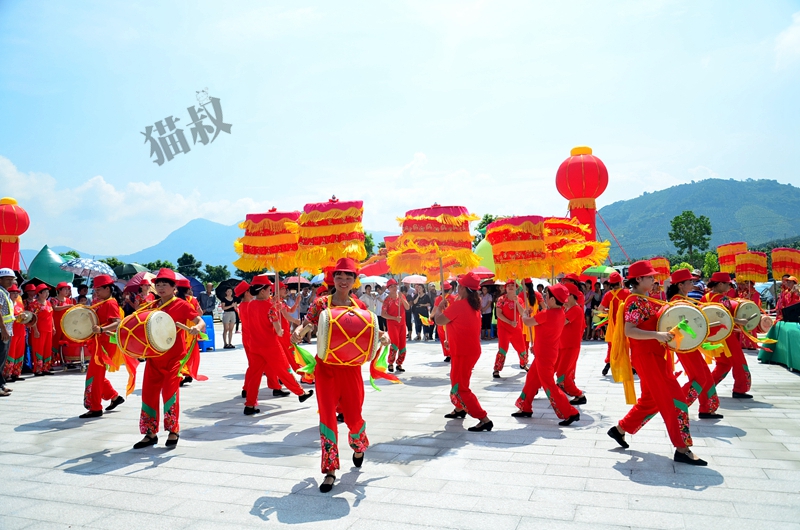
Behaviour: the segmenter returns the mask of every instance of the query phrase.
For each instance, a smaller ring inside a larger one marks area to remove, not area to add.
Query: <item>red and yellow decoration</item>
[[[773,278],[778,279],[785,275],[794,276],[800,276],[800,250],[789,248],[774,248],[771,253]]]
[[[748,251],[735,254],[735,272],[737,282],[751,281],[756,282],[767,282],[767,256],[764,252]]]
[[[365,237],[362,221],[363,215],[363,201],[341,201],[334,196],[327,202],[306,204],[299,218],[299,233],[297,259],[297,266],[305,270],[316,271],[335,265],[337,260],[343,258],[351,258],[359,262],[366,258]]]
[[[599,242],[587,239],[591,233],[591,228],[576,218],[546,217],[544,221],[544,231],[545,257],[543,263],[545,273],[554,276],[560,273],[580,273],[588,267],[600,264],[607,259],[610,246],[610,242]]]
[[[19,236],[26,232],[30,224],[30,220],[26,211],[20,207],[15,199],[9,197],[5,197],[0,200],[0,268],[9,268],[16,271],[20,270]]]
[[[608,184],[608,172],[602,161],[592,154],[592,148],[585,146],[579,146],[571,149],[571,156],[563,162],[557,170],[556,181],[556,186],[560,194],[569,201],[570,218],[577,219],[590,228],[586,240],[596,240],[596,199],[604,192]]]
[[[665,280],[669,278],[671,274],[670,269],[670,261],[666,258],[660,256],[649,259],[650,263],[657,273],[654,277],[655,279],[663,284]]]
[[[242,271],[259,271],[265,269],[272,269],[278,271],[289,271],[296,267],[296,256],[298,249],[298,224],[299,212],[280,212],[273,208],[265,213],[248,214],[244,222],[240,223],[239,227],[245,230],[245,235],[234,243],[234,248],[241,257],[232,264]]]
[[[747,251],[747,244],[744,242],[733,242],[727,244],[721,245],[717,247],[718,259],[720,270],[721,272],[736,273],[736,264],[735,255]]]
[[[550,272],[544,267],[545,253],[544,230],[544,218],[540,216],[520,216],[500,219],[493,222],[486,227],[486,238],[491,245],[495,266],[496,277],[503,279],[534,277],[538,277]]]

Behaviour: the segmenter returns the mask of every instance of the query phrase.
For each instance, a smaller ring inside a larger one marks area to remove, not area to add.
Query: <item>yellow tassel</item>
[[[464,214],[457,216],[453,216],[448,214],[444,214],[434,217],[422,215],[423,216],[409,216],[396,219],[401,225],[407,221],[435,221],[444,224],[457,226],[467,222],[480,220],[479,216],[469,213],[471,214]]]
[[[20,238],[16,236],[12,236],[0,235],[0,242],[7,243],[18,243]]]
[[[487,230],[487,237],[489,233],[495,234],[499,234],[503,232],[518,233],[520,232],[532,234],[537,236],[542,235],[543,227],[543,223],[535,224],[529,221],[527,221],[518,225],[514,224],[504,224],[492,229]]]
[[[236,240],[242,245],[252,246],[264,248],[290,244],[297,244],[298,240],[298,234],[279,234],[281,235],[261,236],[244,236]]]
[[[299,222],[301,226],[306,223],[313,222],[315,223],[323,220],[353,218],[360,221],[363,215],[363,208],[357,208],[353,207],[345,210],[342,210],[334,208],[323,212],[319,211],[305,212],[300,215]]]
[[[401,245],[407,241],[420,241],[424,240],[451,243],[471,243],[474,237],[467,231],[441,232],[415,232],[409,231],[403,233],[395,243]]]
[[[299,230],[299,237],[303,238],[324,237],[332,235],[345,234],[354,233],[352,232],[364,233],[362,222],[356,222],[354,223],[339,224],[316,226],[301,226]]]
[[[240,258],[233,262],[233,265],[240,270],[247,272],[253,272],[268,269],[282,271],[290,271],[297,267],[294,251],[291,253],[283,253],[264,255],[243,254]]]
[[[578,209],[596,209],[596,202],[594,198],[577,198],[569,200],[568,207],[569,210]]]
[[[298,222],[287,220],[274,221],[269,219],[263,219],[262,221],[254,222],[247,220],[240,223],[238,227],[248,232],[260,232],[266,230],[277,232],[287,232],[296,233],[298,230]]]
[[[524,241],[509,241],[492,244],[492,251],[494,256],[497,256],[504,252],[537,252],[542,254],[542,258],[544,259],[545,245],[543,240],[526,240]]]

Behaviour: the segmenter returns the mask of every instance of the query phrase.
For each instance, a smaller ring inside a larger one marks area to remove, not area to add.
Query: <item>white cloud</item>
[[[688,172],[698,178],[695,180],[703,180],[707,179],[712,178],[716,179],[721,178],[719,174],[712,169],[702,165],[700,165],[693,168],[688,169]]]
[[[795,62],[800,58],[800,12],[792,14],[792,24],[777,36],[775,43],[776,65],[777,68],[786,68]]]

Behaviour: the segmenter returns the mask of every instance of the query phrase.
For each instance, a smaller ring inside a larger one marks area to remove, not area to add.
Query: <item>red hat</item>
[[[103,274],[96,276],[93,280],[93,284],[92,284],[94,288],[107,286],[114,283],[114,280],[108,275]]]
[[[670,278],[672,284],[676,284],[693,279],[692,272],[688,269],[679,269],[673,272]]]
[[[250,285],[247,281],[242,280],[234,289],[234,293],[236,297],[241,296],[249,289]]]
[[[390,278],[386,284],[386,287],[390,287],[391,286],[396,285],[399,283],[393,278]]]
[[[729,273],[720,271],[713,273],[709,281],[709,282],[726,283],[731,283],[731,278]]]
[[[56,289],[57,290],[59,290],[63,288],[70,288],[70,285],[66,282],[61,282],[57,284]]]
[[[791,281],[795,283],[798,283],[798,281],[796,277],[794,276],[789,276],[787,279],[787,281]]]
[[[618,272],[613,272],[609,277],[609,283],[613,284],[617,284],[622,283],[622,277],[620,273]]]
[[[142,286],[150,286],[151,284],[150,280],[146,278],[143,278],[139,284],[140,288]]]
[[[516,285],[516,281],[513,279],[508,279],[505,284],[506,286],[511,285]]]
[[[274,285],[272,281],[268,277],[265,273],[254,277],[251,284],[253,286],[263,285],[266,286],[270,286],[270,287]]]
[[[357,266],[355,261],[351,258],[342,258],[337,261],[336,265],[333,269],[332,273],[334,274],[337,272],[351,272],[357,276],[359,270]]]
[[[533,283],[533,282],[532,278],[525,278],[524,281],[525,284],[528,285],[532,285]]]
[[[445,281],[443,285],[443,289],[444,291],[448,291],[452,289],[452,285],[450,282],[446,281]]]
[[[574,283],[568,282],[564,284],[563,284],[567,289],[570,295],[576,296],[576,300],[581,295],[580,291]]]
[[[20,288],[15,284],[14,284],[7,289],[7,290],[9,293],[14,292],[20,293]]]
[[[191,285],[188,279],[185,278],[181,278],[176,281],[176,287],[187,288],[191,289]]]
[[[458,277],[458,283],[469,289],[474,290],[480,289],[480,279],[473,271]]]
[[[24,290],[26,292],[32,292],[37,290],[37,286],[36,285],[32,283],[29,283],[25,285]]]
[[[49,286],[46,284],[40,284],[36,289],[37,293],[42,291],[49,290]]]
[[[652,266],[649,260],[642,260],[633,263],[629,267],[627,277],[629,279],[640,277],[650,276],[654,276],[658,274],[656,270]]]
[[[565,284],[556,284],[548,288],[553,297],[561,303],[564,304],[567,300],[570,293],[568,288]]]
[[[328,288],[324,286],[320,286],[317,290],[316,292],[316,296],[323,296],[327,294],[328,292]]]
[[[287,285],[282,281],[280,281],[279,284],[279,288],[287,288]]]
[[[166,268],[161,268],[158,273],[154,281],[156,282],[159,280],[167,280],[175,284],[177,283],[177,279],[174,272],[170,269]]]
[[[580,283],[581,281],[577,275],[573,273],[571,273],[564,276],[563,279],[567,280],[571,280]]]

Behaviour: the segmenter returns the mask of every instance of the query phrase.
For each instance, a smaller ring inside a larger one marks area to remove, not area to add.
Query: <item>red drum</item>
[[[373,359],[379,347],[377,318],[375,314],[367,310],[363,310],[357,307],[336,307],[328,308],[320,314],[317,336],[317,355],[323,362],[333,365],[358,366],[365,364]]]
[[[176,327],[174,321],[166,312],[156,310],[152,311],[142,311],[134,313],[123,319],[119,326],[117,333],[118,346],[127,355],[136,359],[158,357],[164,354],[174,345],[176,338]]]

